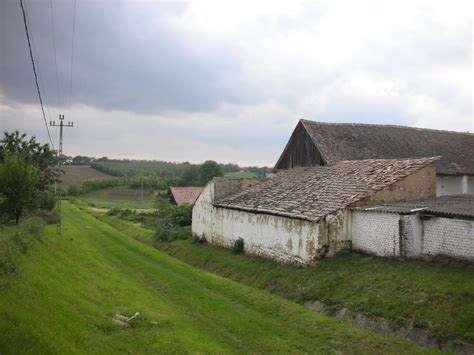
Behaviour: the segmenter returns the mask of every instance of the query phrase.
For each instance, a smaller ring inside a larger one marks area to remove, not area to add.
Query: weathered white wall
[[[453,195],[460,194],[474,194],[474,177],[466,175],[453,176],[443,175],[437,175],[436,190],[437,196]]]
[[[319,223],[315,223],[308,221],[266,214],[257,214],[233,209],[214,207],[212,203],[215,191],[215,185],[212,181],[206,187],[194,205],[192,229],[193,233],[199,237],[205,237],[208,242],[230,248],[238,238],[244,239],[244,248],[247,253],[261,255],[285,262],[310,263],[322,255],[331,255],[340,249],[348,247],[347,240],[348,234],[346,220],[347,212],[343,211],[328,217]]]
[[[470,194],[474,195],[474,176],[466,176],[467,180],[467,194]]]
[[[337,251],[350,248],[350,241],[353,249],[382,256],[417,257],[421,255],[445,255],[465,259],[474,260],[474,221],[436,217],[426,220],[421,220],[417,214],[401,215],[395,213],[355,210],[350,211],[346,210],[328,216],[317,223],[296,219],[265,214],[258,214],[232,209],[214,207],[213,203],[216,185],[218,194],[235,189],[236,182],[231,182],[231,186],[225,186],[223,181],[219,180],[216,184],[212,182],[207,185],[194,205],[192,228],[193,234],[205,238],[209,242],[226,247],[231,247],[236,239],[243,238],[245,252],[273,258],[285,262],[311,263],[317,258],[324,255],[334,255]]]
[[[450,218],[434,217],[425,220],[420,219],[418,214],[402,215],[395,213],[353,210],[351,231],[352,241],[352,249],[382,256],[389,256],[418,257],[424,255],[442,255],[462,259],[474,260],[474,221]],[[400,220],[402,220],[402,235],[400,235]]]
[[[257,214],[229,209],[217,208],[217,217],[221,228],[212,238],[210,242],[224,246],[230,246],[239,238],[244,239],[244,249],[248,253],[266,256],[286,262],[292,262],[311,263],[315,258],[318,246],[318,235],[319,233],[318,224],[306,221],[264,214]]]
[[[352,217],[351,233],[352,241],[352,249],[382,256],[400,256],[399,227],[399,214],[352,210]]]
[[[449,218],[434,217],[424,221],[424,235],[422,245],[422,253],[429,255],[443,255],[470,260],[474,260],[474,221],[470,220],[466,220]]]

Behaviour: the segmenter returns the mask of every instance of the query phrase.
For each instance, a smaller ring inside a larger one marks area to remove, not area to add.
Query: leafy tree
[[[26,210],[32,210],[36,208],[38,203],[40,179],[40,174],[37,167],[31,163],[30,158],[24,153],[18,151],[14,153],[4,152],[2,156],[3,161],[0,165],[0,194],[2,197],[0,200],[0,215],[7,220],[14,218],[17,225],[21,217]]]
[[[40,193],[40,206],[39,204],[40,209],[45,210],[51,211],[56,205],[56,197],[54,192],[52,191],[46,190]]]
[[[188,226],[191,225],[192,221],[192,210],[193,206],[190,204],[185,203],[172,209],[172,221],[174,225],[184,226]]]
[[[195,165],[188,165],[183,172],[183,173],[180,180],[180,185],[185,186],[194,186],[199,184],[200,176],[200,174],[199,167]]]
[[[77,165],[89,165],[92,160],[92,158],[85,156],[78,155],[73,158],[72,159],[72,164]]]
[[[18,152],[31,159],[31,163],[35,165],[39,170],[40,185],[45,188],[55,182],[59,175],[59,170],[56,165],[55,151],[51,150],[48,144],[40,145],[34,136],[27,140],[26,138],[26,134],[20,134],[18,130],[12,133],[4,132],[4,136],[0,143],[0,163],[4,162],[6,155]]]
[[[206,160],[199,168],[200,181],[201,185],[205,185],[208,182],[214,177],[217,177],[225,175],[224,174],[223,170],[219,164],[214,161],[210,160]]]

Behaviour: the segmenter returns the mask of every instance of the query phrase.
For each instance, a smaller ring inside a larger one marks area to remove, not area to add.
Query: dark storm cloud
[[[77,2],[72,98],[74,103],[94,106],[99,108],[143,112],[158,112],[162,110],[202,111],[211,109],[223,101],[239,104],[255,102],[257,95],[249,90],[236,87],[226,80],[225,73],[239,72],[239,63],[229,47],[223,46],[198,54],[194,53],[187,38],[173,30],[166,23],[166,17],[177,16],[186,8],[183,4],[143,3],[139,6],[115,2]],[[27,45],[18,1],[2,1],[2,31],[1,44],[2,58],[0,63],[1,89],[4,95],[19,102],[30,103],[37,101],[27,49]],[[57,105],[55,73],[49,2],[37,2],[27,1],[28,12],[45,94],[51,104]],[[68,104],[73,11],[72,2],[53,1],[57,55],[61,102]]]

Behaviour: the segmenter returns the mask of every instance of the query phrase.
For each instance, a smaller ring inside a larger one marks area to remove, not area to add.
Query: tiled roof
[[[194,204],[197,199],[202,191],[204,189],[201,187],[170,187],[170,192],[173,198],[177,205],[180,205],[185,203]]]
[[[424,213],[444,216],[457,217],[465,217],[474,218],[474,195],[464,194],[462,195],[455,195],[443,196],[434,198],[413,200],[383,204],[383,205],[372,206],[360,208],[362,210],[367,210],[385,212],[394,213],[409,214],[415,212],[414,209]]]
[[[355,124],[339,123],[326,123],[300,120],[325,160],[329,165],[340,161],[349,160],[376,159],[399,159],[438,156],[442,157],[435,165],[436,172],[442,174],[474,174],[474,134],[448,131],[388,125]]]
[[[261,182],[236,194],[231,195],[213,202],[215,206],[237,209],[259,213],[265,213],[315,221],[328,214],[344,208],[407,176],[436,161],[440,157],[432,158],[397,160],[378,160],[344,161],[331,166],[322,166],[290,169],[281,171],[270,180]]]

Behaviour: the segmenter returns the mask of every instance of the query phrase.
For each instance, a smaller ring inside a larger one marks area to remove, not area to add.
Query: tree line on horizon
[[[178,178],[178,185],[202,186],[209,181],[209,177],[222,176],[231,173],[237,173],[243,171],[250,172],[257,178],[264,178],[266,173],[271,172],[271,168],[254,166],[244,167],[231,163],[224,164],[216,162],[212,160],[208,160],[201,164],[193,164],[189,162],[170,162],[154,160],[110,159],[106,157],[96,158],[84,156],[77,156],[67,160],[69,165],[88,165],[99,171],[112,176],[121,177],[159,177]]]

